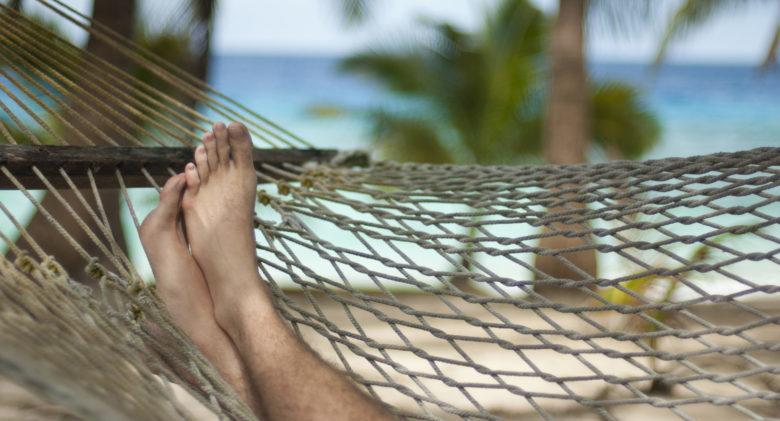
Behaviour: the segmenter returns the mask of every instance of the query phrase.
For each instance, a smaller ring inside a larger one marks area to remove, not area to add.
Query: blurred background
[[[780,145],[780,0],[437,0],[0,0],[123,70],[163,91],[163,84],[147,71],[137,68],[116,51],[89,40],[86,32],[56,15],[41,3],[65,4],[120,33],[319,148],[367,150],[376,159],[418,162],[473,164],[570,164],[699,155]],[[708,294],[769,295],[751,286],[704,271],[690,275],[698,290],[659,276],[634,276],[644,269],[625,263],[617,253],[607,256],[589,257],[584,272],[605,279],[631,279],[622,285],[652,301],[682,301]],[[696,264],[718,255],[712,243],[725,242],[737,250],[776,250],[777,224],[762,231],[763,238],[717,237],[708,245],[675,243],[673,252]],[[120,211],[110,212],[112,229],[144,279],[153,279],[129,213],[115,192],[108,192]],[[501,263],[487,255],[476,257],[498,275],[519,280],[533,279],[532,267],[551,274],[534,255]],[[728,269],[762,286],[778,285],[776,260],[742,261]],[[360,250],[366,245],[345,233],[345,227],[312,218],[306,221],[316,234],[348,250]],[[30,228],[36,227],[35,208],[19,191],[0,191],[0,202]],[[431,272],[451,270],[452,260],[412,248],[411,254]],[[338,280],[330,261],[300,248],[309,271]],[[149,188],[130,191],[140,220],[154,207],[158,195]],[[705,221],[721,226],[756,225],[754,214],[722,214]],[[657,267],[678,267],[666,253],[648,253],[638,248],[635,260]],[[520,224],[500,228],[507,239],[537,235],[540,227]],[[608,303],[644,304],[612,287],[600,290]],[[747,198],[735,194],[715,206],[752,205],[765,198],[756,193]],[[699,234],[705,224],[666,227],[677,235]],[[355,272],[348,281],[359,288],[377,290],[369,278]],[[470,212],[468,205],[445,204],[434,211]],[[258,205],[258,215],[274,222],[281,214]],[[9,229],[18,238],[14,224],[0,216],[0,234]],[[763,215],[779,215],[777,202],[764,205]],[[639,326],[617,325],[616,329],[653,330],[653,323]],[[539,239],[538,245],[554,250],[569,247]],[[297,285],[279,273],[279,286],[297,289]],[[79,266],[80,260],[67,258],[67,250],[52,254]],[[731,313],[724,313],[718,324],[736,323]],[[344,206],[343,215],[357,219],[357,211]],[[417,280],[438,285],[431,275],[420,275]],[[548,366],[561,365],[558,354],[546,352],[554,358]],[[670,313],[657,311],[651,316],[663,321]],[[604,220],[591,222],[595,228],[610,228]],[[706,205],[679,213],[690,217]],[[418,289],[392,284],[393,291]],[[0,105],[13,103],[1,92]],[[0,253],[8,253],[7,245],[0,242]],[[721,411],[721,405],[709,405],[710,411]],[[651,341],[649,347],[660,349],[659,341]],[[201,106],[214,120],[220,117]],[[474,229],[459,232],[474,237]],[[778,308],[774,300],[766,308]]]
[[[51,12],[42,2],[62,3],[106,25],[199,78],[240,103],[320,148],[368,150],[374,158],[401,161],[473,164],[571,164],[622,159],[649,159],[733,151],[780,145],[780,68],[777,57],[780,28],[780,2],[769,0],[734,1],[722,0],[511,0],[337,0],[317,1],[181,0],[162,2],[143,0],[1,0],[7,4],[155,86],[154,76],[121,62],[114,51],[89,45],[86,32]],[[152,277],[126,210],[121,216],[131,258],[145,277]],[[32,215],[34,208],[16,192],[1,192],[0,197],[15,213]],[[139,192],[141,219],[156,203],[156,194]],[[745,223],[735,217],[726,224]]]
[[[378,158],[408,161],[475,163],[561,163],[684,156],[780,145],[780,74],[776,57],[780,27],[780,1],[679,0],[635,1],[597,0],[340,0],[316,1],[182,0],[163,2],[139,0],[97,0],[112,7],[133,13],[113,13],[111,27],[127,27],[126,34],[201,78],[224,93],[317,146],[342,149],[368,149]],[[4,1],[41,19],[77,43],[87,43],[84,34],[51,16],[35,1]],[[86,15],[94,13],[92,0],[65,2]]]

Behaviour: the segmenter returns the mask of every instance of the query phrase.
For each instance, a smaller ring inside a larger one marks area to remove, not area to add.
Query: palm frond
[[[660,66],[671,42],[683,36],[689,31],[707,22],[710,18],[731,8],[745,7],[748,2],[744,0],[686,0],[677,10],[674,14],[659,45],[654,61],[654,65],[656,68]]]
[[[343,22],[346,26],[354,26],[363,23],[369,15],[370,9],[367,0],[338,0],[340,3]]]
[[[524,54],[534,55],[543,52],[547,42],[548,24],[547,20],[543,13],[527,1],[504,1],[494,15],[488,18],[485,31],[489,40],[488,45],[505,53],[520,56]]]
[[[587,16],[588,22],[586,27],[597,27],[613,34],[622,36],[626,35],[630,36],[643,33],[646,27],[645,23],[654,21],[658,16],[658,0],[637,0],[627,1],[605,0],[589,0],[587,3]]]
[[[777,64],[777,54],[780,49],[780,17],[779,17],[773,37],[770,43],[764,59],[761,65],[760,69],[762,73],[769,69],[772,66]]]
[[[428,89],[429,78],[420,70],[423,57],[416,52],[391,53],[387,52],[367,52],[354,55],[345,59],[340,63],[339,70],[347,72],[360,74],[370,78],[380,83],[390,90],[401,93],[420,93]]]
[[[383,157],[399,162],[413,162],[442,164],[456,162],[452,152],[439,133],[440,129],[434,121],[428,119],[400,116],[383,110],[379,110],[373,113],[375,144],[380,148],[380,153]]]
[[[657,142],[660,137],[661,128],[656,116],[641,102],[641,95],[635,87],[624,83],[612,82],[591,85],[591,139],[594,144],[607,151],[615,151],[618,155],[611,158],[630,159],[636,159],[651,149]]]

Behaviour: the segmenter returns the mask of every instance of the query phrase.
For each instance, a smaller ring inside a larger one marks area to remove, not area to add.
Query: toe
[[[230,159],[230,148],[228,138],[228,132],[225,124],[221,122],[214,123],[213,129],[216,140],[217,148],[219,156],[219,160],[220,164],[226,165]]]
[[[243,124],[234,122],[228,127],[231,155],[231,159],[238,165],[244,167],[249,167],[253,166],[252,157],[252,143],[251,138],[247,129]]]
[[[210,172],[213,172],[217,169],[219,161],[219,157],[217,147],[217,142],[213,133],[207,132],[203,138],[203,144],[206,150],[207,160]]]
[[[206,149],[202,144],[196,148],[194,155],[195,164],[199,178],[200,182],[204,184],[208,182],[209,172],[209,168],[207,156]]]
[[[146,217],[141,226],[139,232],[144,247],[149,246],[158,234],[169,229],[175,229],[178,222],[179,200],[185,184],[185,180],[183,174],[179,174],[168,179],[160,193],[159,202],[156,208]]]
[[[160,194],[160,200],[157,209],[164,215],[174,221],[175,221],[178,210],[179,200],[185,184],[185,179],[183,174],[178,174],[168,179],[163,188]]]
[[[188,163],[185,168],[185,174],[186,186],[187,192],[195,194],[199,190],[200,182],[199,174],[196,166],[192,163]]]

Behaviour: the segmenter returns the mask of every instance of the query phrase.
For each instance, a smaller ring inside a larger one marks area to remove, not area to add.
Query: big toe
[[[252,141],[249,133],[246,127],[242,123],[233,122],[228,127],[229,140],[231,152],[231,159],[240,166],[245,167],[249,167],[253,166],[252,155]]]

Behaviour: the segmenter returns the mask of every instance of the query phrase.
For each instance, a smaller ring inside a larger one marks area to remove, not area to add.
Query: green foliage
[[[369,76],[391,91],[408,99],[407,106],[367,111],[378,152],[383,158],[400,161],[440,163],[512,164],[541,161],[542,120],[545,109],[546,77],[545,59],[549,23],[542,13],[525,0],[506,0],[486,20],[484,28],[477,34],[467,33],[448,23],[426,23],[434,37],[427,43],[399,51],[376,51],[355,55],[342,62],[342,70]],[[607,155],[633,159],[638,158],[655,144],[661,132],[657,120],[644,106],[636,89],[624,83],[607,83],[591,87],[592,140],[594,146],[607,151]]]
[[[660,136],[661,128],[654,114],[645,108],[641,102],[639,92],[632,86],[624,83],[614,82],[591,85],[591,137],[594,144],[607,152],[610,158],[629,159],[637,159],[654,146]]]
[[[41,86],[43,90],[38,89],[21,75],[12,73],[13,77],[31,91],[32,96],[52,108],[55,114],[63,114],[52,97],[66,103],[72,102],[67,89],[68,84],[61,79],[69,79],[69,74],[61,69],[78,69],[81,65],[82,50],[68,43],[59,27],[60,20],[26,14],[36,24],[30,24],[26,20],[16,19],[19,23],[14,27],[26,35],[15,35],[10,29],[6,36],[12,41],[0,47],[0,59],[6,72],[15,67]],[[207,61],[211,22],[216,0],[189,0],[180,10],[180,14],[172,17],[167,24],[150,26],[142,19],[136,24],[134,41],[144,49],[140,54],[148,58],[155,54],[178,67],[191,72],[199,62]],[[43,123],[43,127],[25,112],[19,111],[18,120],[37,138],[44,143],[55,142],[50,132],[63,134],[63,124],[40,107],[33,105],[32,109]],[[144,66],[135,66],[133,79],[151,87],[151,91],[172,97],[185,104],[194,105],[194,100]],[[29,135],[11,118],[3,115],[0,120],[9,135],[18,143],[32,143]],[[39,44],[43,40],[53,44],[57,54],[41,50]],[[163,113],[155,103],[139,97],[141,101]],[[26,95],[20,95],[27,104],[32,104],[31,98]],[[144,131],[155,133],[156,129],[146,124]],[[139,131],[135,135],[143,141],[147,140]],[[56,82],[51,82],[41,75],[50,75]],[[8,142],[4,133],[0,138],[0,142]],[[84,81],[73,79],[80,87]],[[57,76],[51,69],[57,69]],[[61,85],[55,89],[54,83]],[[10,100],[11,107],[16,105]]]
[[[188,0],[179,10],[177,16],[170,16],[168,21],[162,26],[149,26],[143,20],[137,23],[134,33],[134,42],[142,48],[140,54],[154,63],[158,57],[198,79],[206,79],[210,56],[210,39],[217,0]],[[138,84],[148,85],[155,96],[162,95],[172,98],[189,107],[196,108],[198,100],[189,93],[182,90],[180,86],[161,76],[146,66],[135,66],[134,77]],[[163,138],[167,135],[152,125],[144,124],[144,130]],[[140,96],[140,101],[153,108],[159,113],[164,114],[169,112]],[[138,136],[143,141],[150,141],[146,136]],[[198,127],[189,127],[193,130],[198,130]]]
[[[59,121],[48,115],[42,115],[41,117],[47,128],[36,126],[29,124],[25,125],[26,130],[22,130],[15,124],[4,116],[0,121],[0,144],[5,143],[11,144],[7,137],[12,138],[17,144],[24,145],[30,145],[35,144],[33,138],[42,144],[47,145],[55,145],[59,143],[49,130],[58,134],[62,133],[61,124]]]
[[[33,23],[17,19],[16,31],[10,31],[5,34],[12,41],[0,48],[0,61],[4,71],[10,75],[7,86],[18,99],[26,103],[45,126],[42,126],[26,112],[20,109],[14,109],[17,105],[15,101],[9,98],[6,103],[13,111],[15,119],[4,112],[0,120],[0,143],[10,143],[9,137],[19,144],[34,144],[33,138],[44,144],[54,144],[58,143],[52,133],[61,133],[61,122],[56,119],[30,100],[31,96],[45,104],[56,112],[60,109],[50,96],[63,100],[65,96],[56,89],[35,70],[44,67],[59,69],[73,67],[81,54],[80,50],[69,44],[56,21],[39,14],[27,16]],[[63,55],[56,56],[42,49],[41,43],[52,43]],[[30,92],[28,96],[10,80],[17,82]],[[70,79],[68,74],[61,72],[61,78]],[[43,90],[34,86],[33,82],[39,85]],[[16,120],[26,127],[21,128]],[[0,97],[7,94],[0,92]]]
[[[378,146],[383,150],[392,152],[392,158],[406,161],[447,162],[443,159],[455,162],[489,164],[517,162],[518,157],[537,154],[540,148],[539,142],[529,137],[537,123],[539,106],[531,106],[532,101],[541,104],[540,88],[541,78],[540,66],[543,56],[547,23],[542,13],[525,0],[504,2],[495,14],[487,19],[485,30],[481,35],[467,33],[447,23],[427,23],[433,38],[426,46],[418,45],[406,51],[364,53],[346,59],[341,65],[344,70],[369,75],[389,89],[414,100],[416,105],[404,111],[386,109],[369,113],[374,123]]]
[[[419,119],[404,117],[381,111],[377,111],[373,114],[375,139],[382,139],[378,144],[382,156],[390,160],[439,164],[455,162],[454,158],[448,149],[444,147],[434,124]]]
[[[144,51],[144,56],[149,57],[155,55],[160,57],[164,57],[166,61],[180,68],[185,68],[191,59],[189,48],[189,39],[187,35],[184,31],[162,31],[153,33],[147,30],[138,30],[135,41]],[[137,66],[135,72],[135,79],[139,81],[150,85],[156,90],[169,95],[175,95],[176,92],[171,89],[170,83],[162,79],[148,68],[144,66]]]

